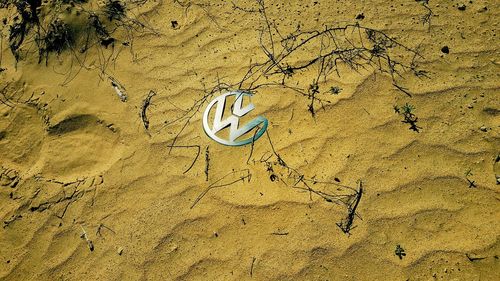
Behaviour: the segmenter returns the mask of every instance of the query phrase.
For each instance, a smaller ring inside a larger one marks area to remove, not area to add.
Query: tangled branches
[[[314,118],[318,104],[322,106],[328,102],[328,97],[333,91],[320,91],[324,85],[328,89],[333,89],[334,85],[328,85],[329,79],[334,75],[340,77],[343,70],[359,72],[372,71],[389,75],[395,88],[409,96],[412,95],[407,89],[400,85],[399,78],[403,78],[404,73],[409,72],[418,77],[427,77],[427,72],[417,68],[417,60],[423,58],[418,51],[405,46],[382,31],[359,25],[358,23],[339,26],[333,26],[325,25],[322,30],[302,31],[299,26],[295,31],[285,35],[279,30],[276,23],[268,17],[264,0],[258,0],[258,9],[251,10],[233,5],[235,10],[251,13],[256,12],[260,14],[262,25],[259,31],[259,41],[260,47],[266,58],[263,62],[252,63],[247,71],[239,82],[229,85],[233,89],[253,91],[263,87],[280,87],[288,89],[309,99],[308,110]],[[312,72],[312,82],[306,84],[296,78]]]
[[[359,188],[356,192],[354,196],[350,197],[348,202],[346,202],[348,213],[345,219],[341,220],[337,225],[345,234],[350,234],[350,231],[354,228],[353,223],[356,216],[360,217],[359,216],[356,212],[358,206],[360,201],[363,194],[363,190],[362,183],[363,182],[359,181]]]
[[[111,62],[115,61],[121,50],[115,49],[116,42],[120,42],[122,48],[128,47],[133,54],[132,44],[135,32],[150,32],[158,34],[152,27],[138,20],[136,16],[130,17],[131,11],[143,5],[147,1],[134,1],[106,0],[96,6],[93,0],[48,0],[42,4],[42,0],[7,0],[0,7],[4,9],[10,9],[14,15],[7,23],[9,27],[9,45],[16,62],[27,59],[34,49],[38,50],[38,63],[44,62],[48,64],[50,54],[60,55],[63,51],[68,50],[74,58],[70,63],[73,67],[74,61],[82,67],[90,68],[85,63],[88,50],[94,47],[97,49],[98,59],[97,67],[103,72]],[[103,48],[107,49],[111,46],[110,55],[105,55]],[[68,76],[72,76],[71,68],[68,72]]]
[[[428,30],[430,31],[432,17],[434,14],[432,10],[429,6],[429,0],[414,0],[419,3],[426,9],[426,13],[421,17],[421,21],[423,25],[428,25]]]
[[[19,60],[20,56],[19,50],[25,39],[27,35],[34,26],[40,27],[40,23],[37,10],[41,6],[41,2],[42,1],[38,0],[30,1],[6,1],[0,8],[8,8],[12,4],[14,5],[17,11],[18,15],[14,17],[14,22],[10,25],[9,32],[9,44],[11,51],[15,57],[16,61]]]
[[[341,220],[337,225],[344,233],[349,234],[354,227],[354,221],[355,217],[359,217],[357,210],[363,191],[362,182],[358,181],[359,185],[358,189],[345,185],[341,184],[339,179],[335,178],[335,181],[329,181],[319,180],[314,177],[309,177],[287,164],[281,156],[275,149],[268,132],[266,131],[271,151],[270,155],[265,154],[256,162],[264,164],[272,182],[281,182],[286,186],[308,193],[311,201],[314,195],[319,196],[327,202],[336,204],[345,207],[347,210],[346,218]]]
[[[104,183],[104,177],[100,175],[86,178],[77,179],[70,182],[63,182],[53,179],[45,178],[40,175],[35,175],[22,181],[35,181],[39,183],[39,187],[32,191],[29,196],[19,196],[11,192],[10,198],[16,200],[21,200],[19,207],[0,219],[4,220],[3,229],[18,220],[27,217],[29,213],[38,212],[40,213],[49,211],[59,219],[63,219],[67,213],[71,205],[78,202],[87,194],[93,194],[90,199],[93,206],[98,187]],[[49,194],[44,191],[49,189],[52,190],[56,189],[58,192]],[[19,177],[16,173],[15,179],[19,182]],[[4,173],[3,168],[1,167],[0,172]],[[12,171],[9,178],[12,178]]]

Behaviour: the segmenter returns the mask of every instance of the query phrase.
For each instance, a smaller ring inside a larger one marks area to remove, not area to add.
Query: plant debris
[[[91,252],[94,251],[94,245],[92,241],[92,240],[89,239],[87,233],[83,227],[84,226],[81,226],[82,232],[81,238],[86,240],[88,247]]]
[[[412,105],[408,103],[407,103],[401,107],[397,106],[398,105],[394,106],[394,109],[395,113],[400,114],[405,119],[401,122],[411,125],[409,129],[414,131],[418,133],[419,132],[420,132],[421,127],[417,126],[418,117],[413,113],[415,109],[416,108]]]
[[[359,188],[355,195],[356,196],[351,197],[347,204],[347,207],[348,213],[345,219],[344,219],[340,222],[335,224],[346,234],[350,234],[350,231],[354,228],[353,225],[354,220],[357,215],[356,211],[360,201],[363,193],[363,188],[362,183],[363,182],[359,181]]]
[[[465,174],[465,177],[467,181],[469,184],[469,188],[476,188],[477,186],[475,181],[469,178],[471,176],[473,176],[473,174],[470,168]]]
[[[396,245],[395,251],[395,255],[399,257],[400,260],[402,260],[404,256],[406,256],[405,250],[398,244],[399,245]]]
[[[149,136],[149,122],[150,124],[147,114],[147,110],[151,103],[151,99],[156,95],[156,92],[152,90],[150,90],[150,91],[146,97],[143,101],[141,108],[140,115],[141,118],[145,129]]]

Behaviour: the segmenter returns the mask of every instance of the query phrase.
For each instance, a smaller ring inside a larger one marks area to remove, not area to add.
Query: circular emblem
[[[210,102],[204,112],[202,121],[204,130],[209,137],[219,143],[230,146],[242,146],[254,142],[263,135],[267,128],[268,124],[268,120],[262,116],[258,116],[247,123],[240,127],[239,124],[240,118],[244,116],[256,107],[251,103],[243,107],[243,100],[244,96],[251,97],[251,93],[240,91],[232,91],[219,96]],[[224,114],[226,98],[230,96],[236,96],[231,107],[231,113],[228,118],[222,119],[228,113]],[[217,136],[216,133],[229,126],[229,139],[224,139]],[[212,109],[216,105],[214,117],[211,127],[209,124],[209,115]],[[257,127],[257,131],[253,134],[245,139],[241,139],[242,136],[250,132]]]

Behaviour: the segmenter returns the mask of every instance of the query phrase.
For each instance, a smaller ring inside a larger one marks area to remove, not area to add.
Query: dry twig
[[[149,106],[150,106],[152,97],[154,97],[156,94],[157,93],[152,90],[150,90],[150,91],[146,97],[143,101],[141,108],[140,115],[141,118],[145,129],[147,134],[150,135],[149,130],[149,123],[150,123],[146,113]]]
[[[82,232],[81,238],[86,240],[88,246],[90,251],[94,251],[94,245],[92,241],[92,240],[89,239],[87,233],[83,227],[84,226],[81,226]]]
[[[251,178],[250,170],[248,169],[244,169],[242,170],[236,171],[232,171],[222,177],[216,181],[212,183],[202,192],[201,192],[195,200],[190,208],[193,209],[199,202],[210,190],[221,187],[226,187],[234,184],[241,181],[244,182],[246,179],[249,183]],[[237,176],[236,179],[231,179],[227,181],[225,181],[226,179],[231,177],[232,176]]]

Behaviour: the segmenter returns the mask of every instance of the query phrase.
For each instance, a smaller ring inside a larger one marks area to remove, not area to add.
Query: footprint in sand
[[[62,179],[96,175],[105,171],[120,158],[121,152],[123,147],[119,141],[119,136],[116,130],[111,125],[107,125],[104,121],[93,115],[85,114],[67,116],[60,122],[47,128],[47,137],[44,143],[42,151],[42,166],[41,171],[44,176]]]
[[[57,179],[62,181],[100,174],[105,171],[120,158],[123,146],[119,141],[119,133],[113,126],[93,115],[87,114],[67,114],[59,118],[60,122],[54,122],[51,117],[51,126],[44,112],[35,106],[23,105],[19,104],[14,108],[1,111],[0,126],[0,163],[6,167],[17,170],[22,174],[40,174],[48,178]]]

